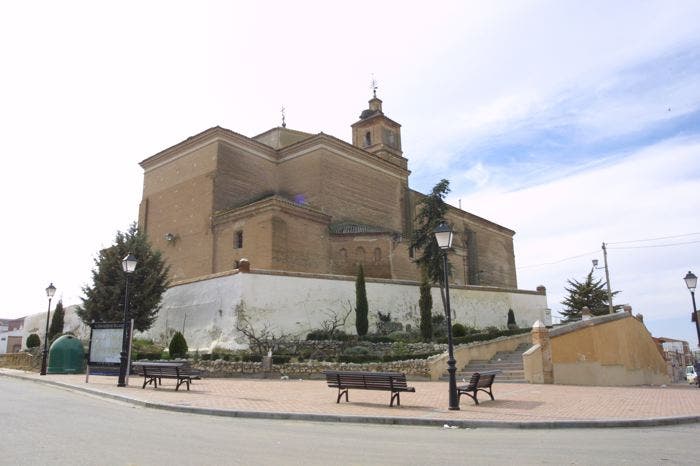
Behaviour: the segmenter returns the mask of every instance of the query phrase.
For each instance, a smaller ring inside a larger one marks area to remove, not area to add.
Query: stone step
[[[469,365],[462,368],[457,368],[463,372],[477,372],[495,370],[507,371],[508,370],[523,370],[524,368],[523,364],[502,364],[498,364],[488,365]]]

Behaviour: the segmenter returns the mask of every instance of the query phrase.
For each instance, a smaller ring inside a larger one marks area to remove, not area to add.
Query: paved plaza
[[[401,393],[401,407],[389,407],[390,392],[350,390],[350,402],[336,403],[337,389],[328,388],[324,380],[221,378],[207,378],[194,382],[189,392],[183,387],[176,392],[174,380],[163,380],[163,385],[156,389],[149,385],[142,390],[142,378],[131,376],[130,387],[116,387],[117,378],[112,376],[90,376],[88,384],[84,375],[60,374],[41,376],[36,373],[0,368],[0,375],[56,385],[93,394],[158,408],[220,415],[252,417],[424,425],[444,424],[463,427],[492,426],[530,427],[639,426],[700,422],[700,388],[682,384],[659,387],[596,387],[499,383],[497,378],[493,388],[496,400],[492,402],[486,394],[480,393],[480,406],[475,406],[469,397],[462,397],[459,411],[448,411],[447,382],[408,382],[417,389],[415,393]]]

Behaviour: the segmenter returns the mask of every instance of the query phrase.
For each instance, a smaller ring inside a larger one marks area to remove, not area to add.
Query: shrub
[[[291,361],[291,356],[289,355],[274,355],[273,354],[272,359],[273,364],[284,364],[289,363],[290,359]]]
[[[326,341],[330,340],[330,332],[326,330],[320,329],[315,329],[308,333],[305,340],[312,341]],[[338,341],[346,341],[353,338],[353,336],[347,334],[342,330],[336,330],[334,335],[333,340]]]
[[[187,358],[188,347],[184,336],[181,332],[177,331],[173,336],[170,343],[169,348],[170,358]]]
[[[464,325],[459,323],[455,323],[452,327],[452,331],[453,337],[463,337],[467,335],[467,329]]]
[[[26,347],[29,349],[36,348],[40,346],[41,346],[41,342],[40,337],[35,333],[31,333],[27,338],[26,343]]]
[[[438,338],[446,336],[446,329],[445,316],[442,314],[433,314],[431,318],[433,338]]]

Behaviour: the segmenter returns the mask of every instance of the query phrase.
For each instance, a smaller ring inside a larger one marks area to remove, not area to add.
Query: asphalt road
[[[523,430],[503,429],[460,429],[244,419],[177,413],[141,407],[29,381],[0,376],[0,464],[39,465],[61,464],[82,465],[220,465],[327,465],[331,464],[426,465],[539,464],[697,464],[700,424],[651,428]]]

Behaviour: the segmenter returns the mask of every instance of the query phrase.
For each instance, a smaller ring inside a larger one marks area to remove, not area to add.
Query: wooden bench
[[[407,386],[406,376],[402,373],[392,372],[371,372],[349,371],[325,371],[326,379],[329,387],[338,389],[337,403],[339,403],[344,393],[347,403],[349,389],[377,390],[390,391],[391,393],[390,406],[393,406],[394,400],[396,400],[396,405],[400,407],[400,392],[415,392],[415,388]]]
[[[467,385],[462,385],[457,387],[458,397],[458,403],[463,394],[471,397],[477,406],[479,403],[477,397],[478,391],[482,391],[488,394],[493,401],[494,397],[492,391],[492,385],[496,375],[500,373],[500,370],[495,370],[493,371],[486,371],[473,373],[469,382]]]
[[[191,380],[201,380],[201,375],[199,371],[193,369],[185,363],[137,362],[132,364],[132,368],[136,374],[144,376],[144,382],[142,388],[145,389],[146,385],[151,384],[156,388],[161,384],[163,378],[176,380],[176,392],[182,384],[186,384],[187,389],[189,392]]]

